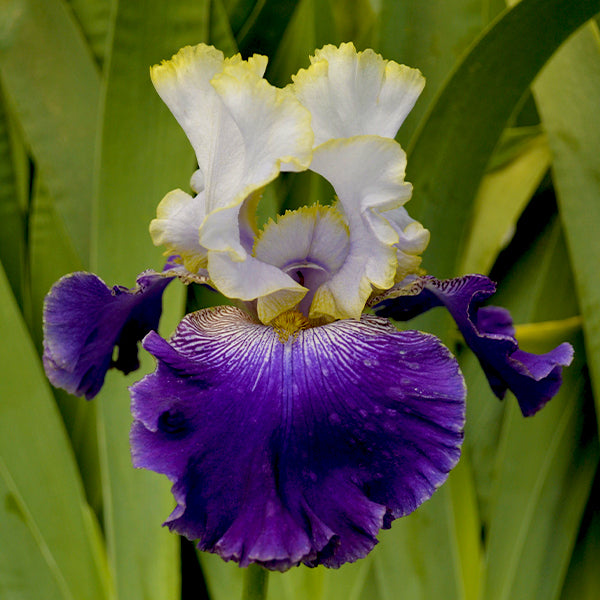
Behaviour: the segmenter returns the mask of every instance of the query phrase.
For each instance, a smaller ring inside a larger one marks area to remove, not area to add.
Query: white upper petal
[[[202,191],[194,197],[178,189],[170,192],[162,199],[157,209],[157,217],[150,222],[150,234],[155,246],[164,246],[166,250],[165,254],[181,256],[188,271],[195,273],[198,269],[206,266],[207,251],[199,244],[198,231],[205,218],[205,204]]]
[[[247,301],[255,300],[260,320],[270,322],[281,313],[297,307],[312,318],[359,318],[373,289],[390,289],[398,279],[418,268],[421,252],[428,243],[428,232],[408,215],[402,206],[410,197],[412,186],[404,181],[406,156],[393,138],[425,84],[420,72],[383,59],[371,51],[357,53],[353,45],[327,46],[316,52],[310,68],[299,72],[292,85],[280,91],[262,78],[267,58],[256,55],[245,62],[238,56],[226,60],[216,49],[202,45],[182,49],[176,56],[152,69],[152,78],[157,90],[187,134],[195,150],[199,167],[191,181],[196,197],[176,189],[164,198],[150,227],[153,241],[182,256],[185,269],[203,273],[225,295]],[[339,199],[337,208],[304,209],[267,227],[257,240],[253,215],[261,189],[282,171],[304,170],[309,166],[331,182]]]
[[[345,217],[349,231],[350,247],[343,265],[333,277],[317,291],[311,309],[311,317],[327,316],[333,318],[359,318],[367,299],[374,289],[388,289],[394,285],[397,271],[397,252],[402,244],[398,228],[383,216],[400,207],[411,197],[412,185],[403,181],[406,162],[405,153],[395,141],[377,136],[358,136],[353,138],[328,141],[315,150],[311,169],[322,175],[331,182],[339,199],[339,205]]]
[[[398,263],[395,279],[397,283],[408,275],[416,273],[421,262],[421,255],[425,250],[429,242],[430,236],[430,232],[422,226],[422,224],[410,217],[404,207],[398,207],[398,208],[383,212],[382,215],[394,229],[398,235],[399,240],[395,246],[397,250],[396,254]]]
[[[294,83],[290,86],[300,101],[311,113],[316,146],[335,138],[344,138],[364,134],[371,134],[393,138],[415,103],[425,84],[425,80],[419,71],[384,59],[372,50],[357,52],[352,43],[345,43],[338,47],[328,45],[316,51],[309,68],[300,70],[292,79]]]
[[[165,239],[173,247],[181,245],[195,233],[201,247],[207,251],[227,252],[236,260],[242,260],[248,255],[240,236],[238,215],[246,198],[275,178],[281,170],[303,170],[310,164],[313,135],[310,126],[310,116],[289,90],[278,90],[262,78],[267,61],[266,57],[256,55],[243,62],[239,55],[224,60],[223,53],[201,43],[194,47],[185,47],[171,59],[152,68],[151,75],[156,89],[183,128],[195,150],[200,172],[194,175],[192,185],[196,189],[202,188],[201,203],[196,214],[190,216],[188,229],[184,232],[181,226],[170,226],[161,217],[153,224],[154,239]],[[189,209],[189,202],[179,195],[182,203]],[[182,236],[182,240],[171,239],[176,232]],[[178,214],[172,205],[168,214]]]

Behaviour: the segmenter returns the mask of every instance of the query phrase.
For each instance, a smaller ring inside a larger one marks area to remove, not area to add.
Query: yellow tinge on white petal
[[[420,223],[410,217],[404,207],[401,207],[380,213],[395,230],[398,235],[400,241],[396,244],[397,252],[397,263],[395,279],[396,283],[402,280],[408,275],[419,272],[419,267],[421,263],[422,259],[420,255],[424,252],[429,242],[430,234]]]
[[[387,61],[372,51],[357,52],[353,45],[327,46],[316,52],[310,68],[299,72],[292,85],[282,90],[271,86],[263,77],[268,59],[258,54],[245,61],[238,55],[226,60],[220,52],[203,44],[182,49],[176,56],[151,70],[154,85],[186,132],[194,148],[199,168],[191,178],[196,197],[177,190],[165,196],[150,227],[154,243],[166,246],[168,252],[181,255],[187,270],[198,271],[226,296],[255,303],[258,316],[266,324],[291,311],[316,319],[359,318],[372,291],[392,287],[398,278],[417,270],[429,233],[401,207],[410,198],[412,186],[404,181],[406,157],[399,145],[392,139],[423,87],[424,80],[418,71]],[[253,218],[260,191],[282,171],[300,171],[309,167],[333,183],[339,201],[334,207],[312,207],[286,214],[257,234]]]
[[[338,47],[328,45],[315,52],[309,68],[300,70],[293,78],[291,87],[300,101],[311,112],[316,146],[335,138],[344,138],[360,135],[376,135],[393,138],[414,105],[424,86],[426,80],[418,70],[384,59],[370,49],[358,53],[352,43],[344,43]]]
[[[262,78],[268,59],[257,54],[244,61],[239,55],[225,59],[222,53],[210,46],[200,44],[179,51],[172,59],[152,68],[151,76],[157,90],[183,128],[194,148],[199,167],[192,179],[192,186],[201,192],[193,199],[182,192],[167,196],[159,206],[158,215],[152,226],[153,240],[182,255],[188,266],[210,264],[209,253],[226,253],[233,262],[243,262],[248,258],[252,232],[246,213],[242,214],[242,231],[240,231],[240,212],[245,201],[256,197],[257,192],[276,177],[281,170],[299,171],[307,168],[310,163],[313,143],[310,115],[289,90],[278,90]],[[214,273],[214,281],[227,281],[218,273]],[[195,236],[197,243],[190,242]],[[222,292],[229,295],[223,287]]]
[[[263,323],[269,323],[280,314],[295,307],[309,291],[278,268],[263,262],[249,255],[244,261],[234,261],[227,252],[209,252],[208,267],[212,283],[226,296],[247,301],[258,299],[257,304],[257,310],[259,318]]]
[[[254,254],[258,259],[283,269],[290,269],[294,265],[319,263],[331,273],[335,273],[342,265],[348,252],[349,232],[343,217],[334,206],[313,205],[286,212],[275,220],[270,220],[257,237],[254,248]]]
[[[338,272],[347,258],[350,242],[348,226],[336,207],[316,205],[286,212],[275,221],[270,221],[259,235],[254,248],[254,254],[257,259],[275,266],[303,285],[308,291],[295,309],[309,316],[315,293]],[[268,299],[260,298],[258,303],[259,315],[261,310],[271,313],[278,308],[277,303],[283,304],[277,293]]]
[[[213,78],[212,83],[235,127],[238,145],[231,147],[226,137],[213,160],[213,175],[220,159],[225,170],[212,178],[213,186],[206,180],[207,215],[199,233],[201,245],[211,250],[230,252],[233,259],[243,259],[245,255],[238,237],[231,236],[238,226],[238,218],[241,206],[247,197],[274,179],[281,170],[304,170],[310,162],[313,135],[310,126],[310,116],[289,91],[275,88],[256,75],[256,70],[246,63],[238,62],[226,66],[221,73]]]
[[[150,75],[157,92],[176,118],[192,144],[202,169],[202,164],[212,151],[212,147],[206,148],[206,142],[211,146],[215,143],[216,124],[213,119],[218,116],[220,111],[220,102],[210,83],[213,76],[222,71],[225,59],[223,53],[210,45],[185,46],[169,60],[165,60],[150,69]]]
[[[198,234],[199,227],[204,220],[204,202],[201,193],[194,197],[178,189],[168,193],[159,204],[157,210],[157,217],[150,222],[150,232],[153,242],[156,246],[165,246],[165,255],[180,255],[187,270],[193,273],[206,266],[207,252],[199,243]]]
[[[310,318],[359,318],[369,297],[374,289],[388,289],[395,284],[398,262],[398,252],[401,248],[401,231],[384,216],[400,208],[410,198],[412,186],[404,181],[406,158],[400,146],[393,140],[377,136],[357,136],[352,138],[332,140],[322,145],[315,150],[311,169],[328,179],[338,195],[340,208],[348,225],[350,241],[349,250],[343,265],[331,279],[317,290],[311,307]]]

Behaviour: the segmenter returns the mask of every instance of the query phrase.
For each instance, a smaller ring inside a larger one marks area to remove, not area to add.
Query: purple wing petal
[[[92,273],[77,272],[61,278],[52,288],[45,300],[44,313],[44,368],[52,384],[78,396],[85,395],[87,399],[93,398],[102,387],[107,370],[113,366],[127,374],[139,367],[137,343],[150,331],[157,328],[162,308],[162,295],[165,288],[172,279],[151,271],[146,271],[137,277],[137,284],[134,290],[116,286],[112,290],[98,277]],[[117,358],[113,361],[113,349],[118,348]]]
[[[407,320],[436,306],[445,306],[456,322],[467,344],[478,358],[492,389],[498,398],[502,399],[508,388],[514,393],[524,416],[531,416],[543,407],[559,390],[562,380],[562,367],[570,364],[573,357],[573,350],[570,344],[564,343],[544,355],[530,354],[519,349],[510,313],[506,309],[495,307],[481,307],[482,303],[495,293],[495,284],[483,275],[468,275],[463,277],[440,281],[430,276],[419,278],[405,288],[393,291],[388,297],[374,307],[376,314],[400,320]]]
[[[133,464],[165,474],[171,479],[177,506],[166,522],[171,529],[199,542],[198,547],[244,565],[255,562],[280,571],[301,563],[334,567],[365,556],[375,545],[377,532],[396,518],[408,514],[429,498],[458,460],[463,434],[465,388],[456,361],[435,337],[413,331],[399,332],[383,319],[365,315],[362,321],[341,321],[299,332],[283,343],[273,328],[252,322],[243,312],[227,306],[186,316],[169,343],[153,332],[144,339],[144,347],[158,359],[157,369],[131,388],[134,420],[131,436]]]

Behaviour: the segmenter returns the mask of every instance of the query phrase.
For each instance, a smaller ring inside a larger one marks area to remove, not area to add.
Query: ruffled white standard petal
[[[157,209],[157,218],[151,221],[150,228],[150,233],[155,245],[164,246],[166,250],[165,254],[181,256],[187,270],[191,273],[196,273],[201,268],[206,267],[207,251],[199,244],[198,231],[205,218],[205,204],[203,191],[194,197],[178,189],[168,193],[160,203]]]
[[[396,246],[397,251],[396,256],[398,261],[396,275],[396,282],[403,280],[407,275],[416,273],[421,263],[422,259],[420,255],[424,252],[429,242],[430,236],[430,232],[422,226],[422,224],[410,217],[404,206],[391,210],[382,212],[381,214],[395,230],[398,235],[399,240]]]
[[[388,289],[395,284],[397,269],[397,251],[402,250],[400,232],[384,217],[385,213],[399,208],[410,198],[412,186],[404,181],[406,160],[405,153],[395,141],[377,136],[358,136],[353,138],[329,141],[315,150],[311,169],[323,176],[331,182],[339,198],[339,204],[347,223],[350,237],[350,247],[343,265],[335,275],[318,289],[312,304],[310,316],[316,318],[324,316],[336,319],[345,318],[359,318],[367,299],[374,289]]]
[[[342,138],[365,134],[373,134],[393,138],[415,103],[425,84],[424,78],[419,71],[384,59],[370,49],[359,53],[352,43],[344,43],[337,47],[328,45],[315,52],[309,68],[301,70],[293,78],[292,89],[301,102],[311,113],[316,146],[334,138]]]
[[[281,170],[303,170],[309,165],[313,138],[309,115],[289,90],[278,90],[262,78],[267,61],[266,57],[256,55],[243,62],[239,56],[228,59],[212,47],[201,45],[184,48],[170,60],[152,68],[151,75],[156,89],[185,131],[196,153],[200,173],[194,174],[192,184],[195,189],[204,188],[194,203],[196,212],[184,232],[182,218],[176,225],[169,221],[176,215],[189,214],[191,209],[190,198],[167,196],[167,206],[159,207],[159,215],[152,225],[153,241],[165,244],[170,251],[189,247],[189,241],[195,232],[200,246],[209,251],[226,252],[236,261],[244,260],[248,254],[239,232],[239,212],[246,198],[275,178]],[[176,199],[182,204],[179,210],[173,205]]]

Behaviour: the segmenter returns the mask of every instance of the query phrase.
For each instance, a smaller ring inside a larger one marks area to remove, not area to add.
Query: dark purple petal
[[[301,563],[334,567],[365,556],[374,547],[379,529],[389,527],[392,520],[411,512],[432,495],[459,459],[464,419],[464,383],[455,359],[435,337],[414,331],[398,332],[387,320],[365,315],[361,321],[342,321],[302,331],[283,342],[273,328],[253,322],[244,312],[230,306],[200,311],[184,318],[169,343],[153,332],[144,339],[144,347],[158,359],[157,370],[132,387],[132,452],[134,465],[166,474],[172,482],[177,506],[166,522],[171,529],[199,542],[198,547],[244,565],[255,562],[280,571]]]
[[[165,288],[172,279],[151,271],[147,271],[138,276],[136,288],[132,289],[116,286],[111,289],[98,277],[92,273],[78,272],[65,276],[55,283],[46,298],[44,308],[44,352],[43,361],[47,376],[54,386],[62,388],[73,394],[92,399],[102,387],[107,370],[113,366],[127,374],[139,367],[137,343],[151,330],[157,329],[162,307],[162,295]],[[114,347],[118,348],[117,357],[113,360]]]
[[[519,349],[511,316],[506,309],[495,307],[481,307],[482,303],[495,293],[495,284],[483,275],[468,275],[463,277],[446,280],[438,280],[430,276],[418,278],[408,286],[394,290],[373,309],[377,314],[399,320],[407,320],[436,306],[445,306],[456,322],[467,344],[478,358],[492,389],[498,398],[502,399],[508,389],[514,393],[524,416],[531,416],[541,409],[559,390],[562,380],[562,367],[570,364],[573,357],[573,350],[570,344],[564,343],[544,355],[530,354]]]

